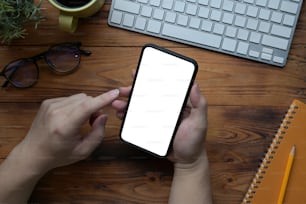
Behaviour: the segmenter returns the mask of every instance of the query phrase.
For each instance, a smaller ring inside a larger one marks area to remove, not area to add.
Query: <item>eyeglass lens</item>
[[[14,86],[19,87],[29,87],[31,86],[37,81],[38,77],[38,70],[37,66],[33,60],[25,59],[21,59],[15,61],[11,63],[4,69],[3,74]]]
[[[80,60],[80,51],[78,47],[69,45],[58,45],[49,49],[49,50],[45,55],[45,59],[46,61],[51,67],[55,71],[59,73],[68,73],[72,71],[79,66]]]

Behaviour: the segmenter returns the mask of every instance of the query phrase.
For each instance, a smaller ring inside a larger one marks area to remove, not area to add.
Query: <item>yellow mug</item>
[[[87,17],[88,17],[96,13],[103,5],[104,4],[104,0],[49,0],[50,3],[56,8],[60,10],[59,23],[59,27],[63,30],[69,32],[75,32],[76,29],[78,24],[78,18]]]

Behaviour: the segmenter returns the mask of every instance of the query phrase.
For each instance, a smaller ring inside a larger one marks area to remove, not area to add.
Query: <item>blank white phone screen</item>
[[[182,107],[195,70],[195,65],[188,61],[175,56],[150,47],[146,47],[143,52],[142,58],[139,65],[136,79],[124,122],[121,132],[121,137],[123,140],[140,147],[160,156],[166,155],[179,118]]]

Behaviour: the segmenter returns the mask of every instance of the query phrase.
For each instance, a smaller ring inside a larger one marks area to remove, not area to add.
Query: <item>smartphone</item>
[[[188,99],[191,88],[197,72],[198,67],[195,60],[153,44],[148,44],[143,47],[136,72],[130,96],[128,102],[126,113],[124,117],[120,133],[120,138],[126,142],[153,154],[159,157],[163,157],[167,156],[170,146],[179,124],[179,120],[182,114],[182,111]]]

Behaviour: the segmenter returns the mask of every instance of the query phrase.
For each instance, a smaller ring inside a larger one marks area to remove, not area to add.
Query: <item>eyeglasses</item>
[[[90,56],[91,52],[87,50],[80,50],[81,42],[77,42],[75,43],[63,43],[55,45],[49,48],[49,50],[30,58],[26,58],[18,59],[9,63],[3,70],[0,75],[6,78],[6,80],[2,86],[3,87],[7,87],[9,83],[18,88],[28,88],[32,86],[37,82],[39,74],[39,69],[36,61],[40,59],[44,59],[52,71],[58,74],[68,74],[72,72],[78,68],[80,64],[81,55]]]

